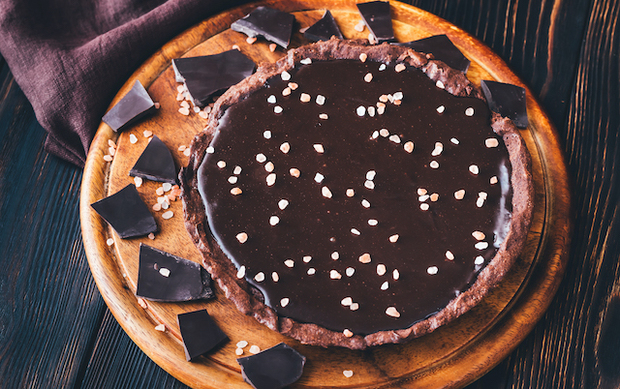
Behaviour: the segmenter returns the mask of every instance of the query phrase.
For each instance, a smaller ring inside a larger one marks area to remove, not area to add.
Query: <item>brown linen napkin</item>
[[[0,52],[5,59],[17,82],[31,103],[38,120],[48,133],[45,147],[47,151],[83,167],[89,146],[104,113],[112,99],[133,71],[161,46],[179,33],[206,18],[241,2],[220,0],[1,0],[0,5]]]

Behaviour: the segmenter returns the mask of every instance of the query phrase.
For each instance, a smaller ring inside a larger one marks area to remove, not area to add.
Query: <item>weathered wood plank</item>
[[[35,119],[32,109],[4,64],[1,71],[0,86],[0,238],[0,375],[3,388],[26,388],[71,387],[76,381],[82,358],[90,353],[91,332],[98,327],[105,307],[90,274],[81,242],[78,209],[80,170],[69,164],[46,154],[43,150],[44,132]]]
[[[149,359],[133,342],[126,334],[110,313],[106,311],[102,325],[98,332],[93,353],[88,363],[88,367],[80,386],[84,388],[170,388],[188,388],[186,386],[171,376]]]

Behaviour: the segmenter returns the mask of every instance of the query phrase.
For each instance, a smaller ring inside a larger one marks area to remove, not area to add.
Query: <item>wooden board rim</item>
[[[514,300],[510,308],[498,322],[473,344],[465,345],[457,355],[413,376],[405,376],[391,381],[382,387],[436,387],[438,372],[458,379],[444,383],[446,387],[460,387],[478,378],[506,357],[530,331],[549,305],[564,272],[572,226],[570,219],[570,193],[566,166],[555,130],[532,96],[531,91],[527,90],[528,110],[536,120],[533,126],[536,142],[550,152],[541,157],[548,175],[554,178],[545,189],[548,200],[545,211],[546,229],[554,232],[539,250],[542,258],[531,271],[529,282]],[[189,385],[195,384],[197,379],[207,387],[218,387],[221,383],[238,379],[238,374],[205,358],[206,369],[185,362],[181,351],[161,354],[146,345],[145,338],[152,339],[154,332],[146,329],[152,327],[152,319],[136,303],[127,305],[126,301],[135,301],[135,296],[126,286],[118,269],[104,266],[104,261],[110,256],[111,250],[100,233],[108,228],[90,207],[91,203],[103,197],[107,187],[106,165],[100,162],[107,149],[107,140],[115,135],[102,123],[91,146],[84,172],[80,208],[84,244],[93,276],[110,310],[135,343],[152,359],[174,376]],[[191,28],[168,44],[156,53],[139,68],[120,91],[111,106],[123,96],[137,78],[147,85],[154,81],[169,64],[171,58],[178,57],[206,38],[255,7],[256,3],[242,6],[218,15]],[[484,59],[485,69],[497,79],[524,86],[503,61],[482,43],[446,21],[426,12],[405,4],[392,2],[393,18],[402,17],[424,19],[439,33],[450,31],[449,37],[459,47],[470,53],[474,52]],[[293,1],[285,3],[270,1],[259,3],[288,11],[314,9],[319,5],[334,7],[352,7],[354,1]],[[178,344],[163,333],[158,340],[164,348],[178,349]],[[539,304],[530,304],[536,298]],[[179,355],[183,363],[179,364]]]

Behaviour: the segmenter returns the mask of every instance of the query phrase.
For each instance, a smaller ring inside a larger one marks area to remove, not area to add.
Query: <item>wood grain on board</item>
[[[205,125],[205,120],[195,114],[184,116],[178,112],[177,87],[170,64],[171,58],[219,53],[235,45],[256,62],[274,62],[284,51],[271,52],[264,41],[248,44],[243,35],[227,28],[231,22],[248,13],[256,5],[247,5],[221,14],[195,27],[166,45],[139,69],[121,91],[116,102],[138,78],[161,107],[156,114],[118,136],[105,125],[101,126],[91,147],[83,181],[82,220],[86,250],[94,277],[111,311],[132,339],[158,364],[185,383],[198,387],[244,387],[234,351],[237,340],[246,340],[264,349],[280,342],[288,342],[310,360],[298,385],[302,387],[349,387],[434,387],[438,386],[459,387],[473,381],[504,358],[527,333],[546,309],[563,273],[570,224],[564,211],[568,206],[566,178],[562,157],[553,127],[532,96],[528,93],[528,108],[531,124],[523,135],[533,156],[536,187],[536,204],[534,221],[522,259],[496,291],[460,319],[430,334],[403,345],[388,345],[361,352],[336,348],[326,349],[303,345],[269,330],[252,319],[241,314],[220,293],[216,301],[176,304],[148,303],[145,310],[133,294],[136,285],[138,248],[141,242],[199,262],[200,258],[184,228],[180,201],[174,202],[170,209],[176,215],[168,221],[156,214],[160,230],[155,239],[120,240],[88,205],[94,201],[116,192],[134,180],[127,175],[148,141],[142,134],[144,130],[152,131],[164,141],[183,166],[188,158],[181,151]],[[446,33],[472,62],[468,75],[477,85],[483,78],[518,84],[522,83],[491,50],[456,27],[430,14],[395,2],[392,7],[395,36],[401,42]],[[176,314],[206,307],[232,341],[197,363],[185,363],[176,319]],[[270,6],[294,13],[301,27],[310,25],[321,17],[328,6],[347,38],[367,38],[367,32],[357,32],[354,27],[360,19],[353,1],[298,1],[294,2],[265,2]],[[155,204],[157,183],[145,182],[139,190],[148,204]],[[108,151],[108,139],[113,139],[117,146],[113,162],[107,163],[102,158]],[[291,42],[293,47],[307,42],[298,31]],[[163,334],[153,330],[158,323],[164,323],[168,331]],[[354,368],[354,376],[346,379],[341,372]],[[136,144],[129,143],[130,133],[139,138]],[[104,242],[112,236],[115,244],[110,247]]]
[[[495,368],[467,388],[617,388],[620,381],[620,361],[618,357],[618,299],[620,244],[618,240],[618,204],[620,181],[618,174],[618,130],[620,126],[618,60],[618,3],[610,0],[569,1],[565,0],[408,0],[411,4],[444,18],[483,42],[502,58],[530,89],[556,126],[564,154],[567,158],[574,202],[574,233],[565,277],[549,309],[525,340]],[[77,168],[43,152],[44,131],[4,61],[0,59],[0,265],[3,270],[0,274],[0,381],[3,387],[16,388],[82,387],[87,388],[186,388],[149,359],[130,339],[107,310],[90,274],[82,245],[78,215],[79,187],[83,175]],[[51,217],[59,220],[49,228]]]

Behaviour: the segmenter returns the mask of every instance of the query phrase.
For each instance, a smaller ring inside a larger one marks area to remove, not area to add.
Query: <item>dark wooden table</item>
[[[468,388],[620,388],[620,195],[620,2],[609,0],[570,1],[502,0],[422,0],[407,2],[447,19],[489,45],[533,91],[557,128],[568,162],[574,202],[574,230],[567,272],[551,307],[529,336],[504,361]],[[89,271],[82,243],[78,208],[82,170],[48,154],[43,149],[45,133],[3,59],[0,56],[0,387],[5,388],[173,388],[186,387],[152,362],[129,339],[106,308]]]

